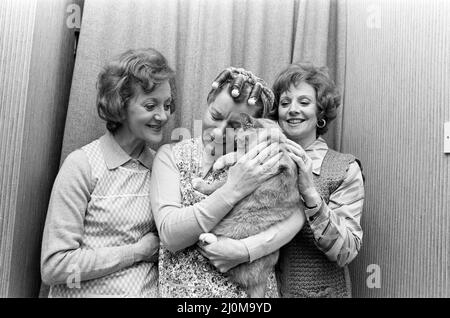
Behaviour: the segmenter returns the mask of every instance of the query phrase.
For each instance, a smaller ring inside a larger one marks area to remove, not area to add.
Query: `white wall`
[[[69,4],[83,2],[66,0],[1,0],[0,5],[0,137],[0,287],[0,297],[32,297],[38,295],[40,284],[39,262],[41,236],[51,188],[59,166],[62,137],[70,88],[74,59],[74,30],[67,27],[66,20],[70,13],[66,12]]]
[[[357,155],[362,161],[366,178],[366,197],[363,221],[364,234],[362,251],[351,267],[355,296],[364,297],[449,297],[448,269],[450,214],[450,155],[443,153],[443,124],[450,119],[450,1],[400,0],[391,1],[373,0],[369,1],[353,0],[348,2],[347,54],[342,150]],[[365,283],[369,274],[365,271],[370,264],[379,264],[381,272],[381,289],[369,289]]]

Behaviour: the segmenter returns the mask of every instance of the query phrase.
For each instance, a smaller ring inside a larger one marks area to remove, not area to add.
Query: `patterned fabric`
[[[317,247],[317,241],[308,221],[304,227],[296,237],[288,244],[282,248],[277,275],[281,288],[281,294],[285,297],[305,297],[309,298],[328,297],[351,297],[351,292],[350,281],[347,267],[340,267],[334,262],[330,261],[324,253]],[[324,201],[328,204],[331,196],[339,187],[345,178],[350,164],[356,160],[352,155],[341,154],[332,150],[327,150],[325,156],[321,158],[320,175],[314,174],[314,181],[317,189],[321,195]]]
[[[92,249],[110,246],[121,246],[135,243],[147,233],[155,229],[150,209],[149,188],[150,170],[133,160],[126,164],[111,170],[107,168],[100,145],[101,141],[97,140],[81,148],[86,152],[91,167],[93,191],[86,212],[84,223],[84,234],[81,248]],[[65,285],[56,285],[51,287],[50,297],[157,297],[157,282],[158,278],[157,269],[153,263],[142,262],[97,279],[80,282],[80,288],[70,288]]]
[[[160,247],[159,267],[159,289],[161,297],[211,297],[234,298],[238,297],[242,298],[247,297],[245,290],[227,278],[226,275],[222,274],[204,257],[198,252],[195,246],[187,248],[176,253],[172,253],[162,246]],[[203,145],[200,138],[195,138],[180,142],[173,147],[173,152],[180,174],[180,189],[182,196],[182,202],[183,206],[190,206],[204,199],[206,196],[194,190],[191,182],[193,178],[201,177]],[[274,273],[272,273],[269,279],[266,297],[277,297],[278,295],[276,282]],[[204,179],[209,183],[226,178],[226,170],[213,173],[209,173]]]
[[[364,179],[360,162],[355,158],[349,165],[343,180],[332,186],[335,190],[331,192],[327,190],[322,201],[323,203],[315,208],[305,210],[306,217],[316,240],[316,246],[326,255],[328,259],[336,263],[342,267],[350,263],[357,255],[359,251],[362,239],[363,233],[360,222],[364,201]],[[325,158],[332,162],[335,157],[335,152],[328,152],[328,147],[326,143],[322,138],[318,138],[311,146],[306,149],[306,152],[313,162],[313,173],[315,178],[319,177],[321,173],[321,167]],[[328,179],[339,179],[341,176],[332,176],[339,171],[329,171]]]

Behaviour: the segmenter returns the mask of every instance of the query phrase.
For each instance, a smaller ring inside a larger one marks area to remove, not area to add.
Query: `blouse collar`
[[[311,158],[312,162],[312,172],[317,175],[320,175],[322,163],[325,156],[329,148],[326,142],[322,137],[318,137],[312,144],[305,149],[307,155]]]
[[[107,133],[100,138],[100,144],[104,157],[108,169],[114,169],[126,163],[132,159],[122,148],[117,142],[114,137],[112,133],[108,131]],[[151,169],[153,160],[153,153],[151,149],[146,145],[145,145],[143,150],[137,159],[140,163],[144,165],[146,168]]]

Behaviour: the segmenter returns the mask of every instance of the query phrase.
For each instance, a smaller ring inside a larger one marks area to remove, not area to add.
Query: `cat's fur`
[[[285,153],[280,161],[280,173],[266,181],[251,194],[240,201],[211,232],[217,236],[223,236],[235,239],[242,239],[260,233],[274,224],[285,219],[296,211],[298,214],[300,197],[297,185],[297,166]],[[249,297],[264,297],[268,278],[278,260],[279,252],[277,251],[252,262],[242,264],[228,271],[230,278],[245,288]],[[243,114],[242,130],[247,132],[252,129],[261,127],[281,130],[277,124],[271,121],[251,118]],[[211,193],[224,183],[220,183],[209,185],[201,184],[195,187],[204,189],[200,190],[205,193]]]

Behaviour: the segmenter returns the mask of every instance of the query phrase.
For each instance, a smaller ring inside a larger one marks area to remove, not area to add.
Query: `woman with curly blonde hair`
[[[149,184],[154,152],[146,143],[156,144],[162,140],[162,130],[174,108],[173,71],[162,54],[153,49],[128,50],[107,65],[99,74],[97,86],[97,108],[99,116],[106,121],[107,133],[100,138],[71,153],[63,163],[53,186],[42,242],[41,271],[43,283],[51,285],[49,297],[157,297],[158,272],[157,267],[159,241],[150,207]]]

